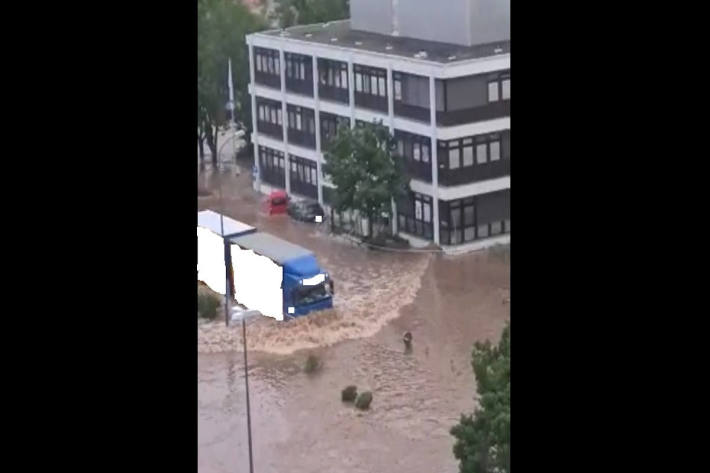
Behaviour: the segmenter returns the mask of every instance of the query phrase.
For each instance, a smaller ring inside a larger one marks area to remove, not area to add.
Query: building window
[[[423,221],[426,223],[431,223],[431,203],[428,203],[423,206]]]
[[[491,162],[500,160],[500,141],[491,141],[489,144],[490,156],[490,160]]]
[[[341,70],[341,88],[346,89],[348,88],[348,81],[347,76],[348,78],[347,71],[347,65],[343,63],[343,67]]]
[[[303,81],[309,78],[307,70],[311,68],[306,66],[311,66],[312,57],[299,54],[289,53],[285,53],[286,69],[286,77],[293,80],[299,80]]]
[[[495,82],[489,82],[488,85],[488,101],[491,102],[495,102],[499,100],[499,84],[496,80]]]
[[[257,72],[264,74],[278,75],[280,74],[279,65],[279,52],[276,50],[261,48],[254,48],[254,58],[255,68]]]
[[[503,74],[489,76],[488,89],[488,99],[489,103],[496,102],[502,100],[510,100],[510,76],[508,71]]]
[[[402,83],[400,79],[395,79],[393,80],[394,92],[394,100],[401,101],[402,99]]]
[[[315,131],[314,114],[313,110],[297,106],[288,105],[288,128],[293,130],[302,131],[314,135]]]
[[[441,169],[454,169],[463,168],[475,165],[482,165],[504,159],[509,159],[503,153],[500,133],[486,135],[481,135],[474,137],[469,137],[458,140],[447,141],[439,141],[440,155],[443,159],[439,161]],[[448,164],[445,158],[447,148],[449,152]],[[461,150],[459,162],[459,147]]]
[[[491,235],[495,235],[499,234],[503,232],[503,225],[501,221],[491,222],[490,231]]]
[[[478,144],[476,147],[476,160],[477,164],[483,164],[487,162],[487,145],[485,144]]]
[[[258,117],[259,121],[273,125],[281,125],[281,104],[275,101],[262,99],[258,99],[257,104]]]
[[[387,95],[386,71],[384,69],[367,67],[358,65],[355,65],[356,87],[356,91],[360,93],[381,97],[386,97]]]
[[[449,151],[449,169],[457,169],[460,167],[459,164],[459,149],[457,148],[450,148]]]
[[[473,139],[469,138],[463,140],[463,165],[464,167],[473,165],[474,158],[473,147]]]
[[[426,163],[428,163],[430,159],[429,145],[426,143],[422,143],[422,161]]]
[[[470,205],[465,205],[464,208],[464,226],[469,227],[467,226],[472,226],[475,224],[474,217],[474,208],[473,203],[471,200]]]
[[[432,211],[432,200],[431,196],[410,192],[406,198],[398,202],[398,221],[400,229],[405,232],[428,239],[433,238]]]
[[[431,152],[430,148],[431,140],[430,138],[402,131],[396,129],[395,133],[396,145],[396,153],[404,158],[411,163],[418,163],[414,168],[408,168],[418,177],[431,180],[430,170],[430,166],[424,166],[419,163],[430,163],[431,159]],[[442,159],[445,159],[445,154],[441,153]]]
[[[501,85],[502,95],[502,100],[506,100],[510,99],[510,80],[509,78],[502,80],[502,87]]]

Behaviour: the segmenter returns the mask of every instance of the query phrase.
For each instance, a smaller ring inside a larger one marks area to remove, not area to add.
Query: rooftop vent
[[[387,44],[385,48],[387,50],[392,50],[393,48],[393,46],[389,44]]]
[[[357,46],[362,46],[363,42],[362,44],[362,41],[355,41],[354,45],[355,44]]]
[[[457,56],[453,55],[452,55],[447,58],[449,59],[447,60],[452,61],[457,59]]]
[[[338,40],[338,38],[336,37],[334,37],[329,40],[332,42],[337,42]]]
[[[494,49],[494,53],[496,54],[500,54],[503,53],[503,49],[501,47],[497,47]]]
[[[307,33],[306,32],[305,37],[309,38],[312,37],[312,33]]]
[[[420,51],[414,55],[414,57],[419,58],[427,58],[428,56],[427,52],[425,51]]]

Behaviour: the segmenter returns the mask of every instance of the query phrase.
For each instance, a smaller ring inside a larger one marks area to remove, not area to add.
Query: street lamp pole
[[[241,318],[242,326],[243,349],[244,353],[244,376],[245,380],[246,402],[248,437],[249,465],[249,472],[253,473],[253,457],[252,442],[251,427],[250,402],[248,380],[248,367],[247,350],[246,327],[246,318],[262,314],[258,311],[254,310],[245,310],[247,311],[242,311],[238,314],[234,314]]]
[[[249,472],[253,473],[253,462],[252,443],[251,430],[250,407],[250,402],[248,380],[247,348],[246,333],[246,325],[245,321],[246,317],[242,317],[242,334],[243,340],[244,368],[246,399],[247,424],[248,432],[249,470]]]
[[[246,338],[246,317],[261,314],[257,311],[244,311],[241,313],[244,362],[244,370],[246,401],[247,424],[248,432],[249,473],[253,473],[253,456],[251,430],[250,401],[249,393],[248,378],[247,339]],[[235,118],[235,104],[234,100],[231,60],[229,57],[228,64],[229,108],[231,113],[232,143],[232,158],[234,158],[236,163],[236,134],[237,130]],[[227,268],[227,288],[225,292],[226,294],[230,291],[229,278],[229,268]],[[222,199],[221,188],[221,178],[220,181],[220,200]],[[227,314],[229,313],[228,300],[226,304]],[[229,325],[229,320],[227,315],[227,325]],[[222,234],[224,235],[223,227]]]
[[[221,177],[218,173],[217,177],[218,183],[218,193],[221,211],[220,212],[220,224],[223,247],[224,254],[225,272],[225,325],[229,325],[231,309],[230,306],[230,291],[229,268],[227,257],[227,243],[225,239],[224,228],[224,221],[223,217],[225,209],[222,190]]]

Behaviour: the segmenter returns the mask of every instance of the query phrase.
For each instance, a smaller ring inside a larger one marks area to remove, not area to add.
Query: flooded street
[[[509,315],[509,261],[505,253],[485,252],[453,257],[430,253],[373,252],[327,234],[314,225],[295,222],[284,216],[268,217],[259,211],[260,196],[252,190],[248,172],[237,178],[222,176],[225,209],[220,206],[216,188],[218,177],[207,172],[201,178],[199,187],[213,192],[197,201],[199,210],[210,208],[312,250],[335,280],[335,308],[282,324],[271,319],[252,320],[248,325],[249,375],[255,472],[263,473],[290,472],[412,472],[433,473],[458,471],[452,452],[453,438],[448,432],[461,414],[474,408],[474,382],[469,360],[473,341],[488,339],[497,340]],[[240,329],[225,329],[223,321],[198,326],[198,472],[248,472],[247,433]],[[360,412],[340,401],[340,390],[348,384],[356,384],[359,391],[372,390],[373,400],[370,411]],[[321,371],[310,375],[302,370],[307,355],[315,354],[324,362]],[[405,354],[401,336],[406,330],[413,334],[413,351]]]

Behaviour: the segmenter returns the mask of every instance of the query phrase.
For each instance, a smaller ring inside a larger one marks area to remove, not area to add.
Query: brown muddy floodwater
[[[288,217],[269,217],[259,212],[260,197],[251,188],[250,175],[222,178],[226,214],[314,251],[321,265],[331,273],[336,283],[335,309],[284,323],[262,318],[248,324],[249,376],[255,472],[263,473],[360,472],[384,473],[388,472],[433,473],[458,471],[452,452],[453,439],[448,432],[461,413],[474,409],[474,381],[469,358],[474,340],[497,340],[509,315],[509,260],[504,253],[482,252],[454,257],[432,254],[373,252],[330,236],[311,225],[291,221]],[[241,330],[224,328],[222,321],[198,326],[198,471],[202,473],[248,473],[248,459]],[[340,401],[340,390],[350,383],[374,393],[370,411],[360,412]],[[200,185],[212,191],[212,196],[199,198],[199,208],[221,211],[215,186],[217,177],[205,172]],[[312,352],[324,362],[319,373],[309,375],[303,372],[304,359]],[[406,330],[413,334],[413,352],[405,354],[401,337]]]

